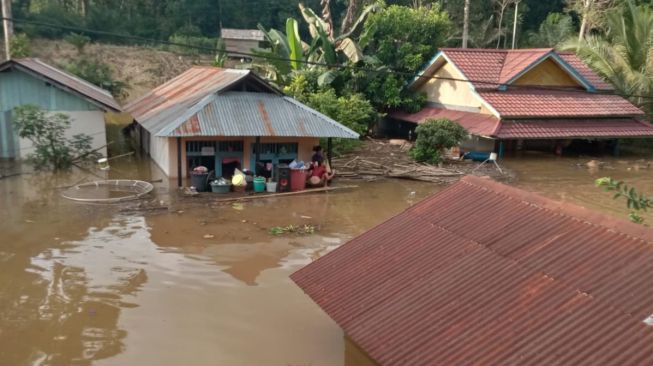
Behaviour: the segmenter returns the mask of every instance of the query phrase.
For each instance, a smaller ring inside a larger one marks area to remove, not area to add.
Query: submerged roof
[[[566,139],[591,137],[594,138],[624,138],[653,137],[653,125],[634,118],[610,118],[606,119],[564,119],[544,120],[540,119],[532,120],[513,120],[501,121],[499,128],[493,134],[494,137],[502,139],[543,139],[562,138]]]
[[[120,105],[114,99],[110,92],[80,78],[50,65],[37,58],[11,59],[0,64],[0,71],[10,68],[15,68],[39,78],[45,79],[48,82],[63,90],[77,95],[106,111],[110,111],[119,112],[121,109]]]
[[[468,130],[469,134],[500,139],[560,139],[583,138],[630,138],[653,137],[653,125],[632,117],[567,118],[555,117],[557,115],[563,115],[564,109],[556,110],[552,109],[552,116],[545,118],[513,119],[504,119],[500,120],[491,115],[479,113],[467,112],[431,107],[426,107],[416,113],[408,113],[400,111],[396,111],[389,114],[390,118],[420,124],[429,119],[445,118],[456,122]]]
[[[420,124],[429,119],[447,119],[456,122],[466,129],[470,134],[489,137],[493,136],[500,124],[500,120],[492,115],[470,112],[431,107],[426,107],[415,113],[409,113],[401,111],[397,111],[389,113],[390,117],[396,119]]]
[[[210,101],[198,112],[194,114],[179,126],[172,129],[163,129],[157,136],[187,137],[192,136],[273,136],[359,138],[358,134],[330,118],[296,101],[290,97],[267,93],[229,91],[213,95]]]
[[[192,68],[125,107],[126,111],[131,113],[135,120],[153,135],[165,137],[200,136],[278,136],[358,138],[358,134],[326,116],[288,97],[248,70],[239,70],[197,66]],[[232,90],[245,81],[255,83],[257,92]]]
[[[653,323],[650,318],[653,313],[653,231],[649,228],[603,215],[568,203],[553,201],[538,195],[481,178],[468,176],[457,183],[421,202],[345,244],[291,275],[292,279],[329,315],[360,348],[381,365],[653,365]]]
[[[224,39],[252,40],[259,41],[264,41],[264,34],[261,30],[255,29],[241,29],[221,28],[221,37]]]

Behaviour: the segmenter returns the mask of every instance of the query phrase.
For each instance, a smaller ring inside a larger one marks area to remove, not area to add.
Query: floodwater
[[[156,184],[150,201],[169,209],[142,212],[129,205],[84,205],[61,198],[57,189],[89,178],[88,173],[79,171],[63,175],[33,174],[0,179],[0,365],[344,365],[344,341],[342,331],[287,278],[292,272],[443,187],[431,184],[399,180],[356,182],[358,189],[230,204],[208,204],[200,198],[181,198],[168,179]],[[626,180],[643,191],[653,193],[653,168],[634,158],[602,159],[607,167],[599,171],[576,166],[590,159],[578,159],[526,156],[504,164],[516,173],[516,186],[622,217],[626,215],[625,202],[612,200],[611,195],[593,187],[593,179],[606,175]],[[161,174],[148,162],[129,158],[114,162],[109,172],[93,171],[106,178],[159,179]],[[317,229],[313,235],[286,234],[275,237],[268,232],[272,226],[311,225]],[[650,213],[646,219],[653,223]]]

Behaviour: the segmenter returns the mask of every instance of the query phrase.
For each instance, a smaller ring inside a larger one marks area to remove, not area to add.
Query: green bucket
[[[266,188],[266,179],[263,177],[255,177],[253,181],[254,192],[264,192]]]

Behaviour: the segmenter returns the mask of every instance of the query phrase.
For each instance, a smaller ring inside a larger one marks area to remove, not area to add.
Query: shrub
[[[76,33],[70,33],[70,34],[64,37],[64,41],[74,46],[77,50],[78,54],[82,54],[86,46],[91,40],[91,38],[82,34]]]
[[[65,70],[89,82],[107,90],[116,98],[121,98],[126,96],[126,84],[120,81],[114,80],[113,72],[109,66],[109,65],[98,60],[82,57],[81,59],[65,66]]]
[[[446,148],[450,148],[457,145],[468,136],[467,130],[458,124],[447,119],[429,119],[416,128],[417,137],[414,148],[409,152],[414,160],[421,162],[425,162],[433,164],[438,164],[442,162],[442,149]]]
[[[30,56],[31,54],[30,44],[30,40],[28,36],[23,33],[15,34],[12,38],[10,43],[11,53],[12,58],[25,58]]]
[[[70,168],[75,162],[92,161],[98,158],[99,154],[92,150],[91,143],[93,139],[90,135],[82,134],[77,134],[68,139],[64,134],[70,126],[70,117],[62,113],[51,114],[47,113],[37,106],[31,105],[16,107],[13,123],[20,137],[30,140],[36,151],[28,156],[28,160],[34,164],[36,169],[50,168],[57,170]]]
[[[179,54],[188,55],[211,54],[215,52],[218,39],[206,37],[176,34],[169,37],[169,42],[176,44],[168,46],[168,50]]]

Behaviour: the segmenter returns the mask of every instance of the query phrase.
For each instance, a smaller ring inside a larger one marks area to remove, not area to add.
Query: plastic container
[[[192,172],[190,173],[191,179],[191,185],[196,188],[197,192],[204,192],[208,191],[208,181],[209,173],[202,173]]]
[[[290,168],[290,181],[291,191],[300,191],[305,189],[306,185],[306,177],[307,177],[305,169],[294,169]]]
[[[261,193],[259,192],[264,192],[266,188],[266,179],[263,177],[257,177],[253,179],[253,188],[254,192]]]
[[[275,193],[277,189],[277,182],[270,182],[266,183],[266,188],[267,192],[271,193]]]
[[[212,192],[217,193],[224,194],[229,193],[231,189],[231,185],[229,184],[216,184],[212,183],[210,184],[211,190]]]

